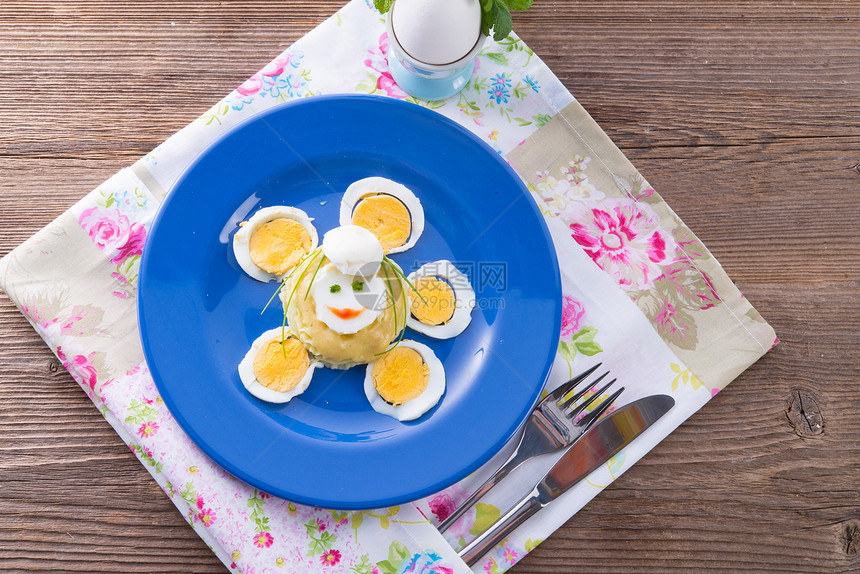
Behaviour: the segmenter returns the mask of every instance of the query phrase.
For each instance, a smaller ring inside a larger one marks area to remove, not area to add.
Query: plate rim
[[[145,318],[144,301],[140,291],[151,252],[148,240],[144,245],[140,268],[139,289],[136,305],[139,335],[150,374],[170,413],[198,449],[232,475],[255,487],[266,486],[264,491],[294,502],[311,506],[344,510],[359,510],[385,507],[419,500],[455,484],[485,464],[519,433],[540,398],[551,372],[556,354],[553,348],[547,349],[540,382],[516,426],[499,439],[485,455],[452,475],[445,484],[430,485],[413,491],[407,499],[402,496],[381,497],[371,503],[360,501],[355,502],[330,500],[323,496],[312,498],[289,492],[285,488],[269,485],[260,485],[261,481],[221,455],[219,451],[201,439],[190,422],[177,410],[173,409],[173,397],[166,393],[155,368],[149,365],[153,353],[148,342],[148,329]],[[552,236],[542,212],[520,177],[503,156],[471,130],[443,114],[415,103],[378,95],[345,93],[341,94],[329,94],[291,100],[257,112],[232,126],[203,147],[185,167],[163,198],[149,228],[147,239],[156,232],[167,204],[189,175],[211,150],[251,124],[288,108],[344,101],[366,101],[385,106],[391,106],[441,122],[493,156],[516,184],[539,223],[543,241],[549,252],[554,291],[556,296],[552,330],[554,340],[559,338],[562,322],[561,311],[563,294],[560,267]]]

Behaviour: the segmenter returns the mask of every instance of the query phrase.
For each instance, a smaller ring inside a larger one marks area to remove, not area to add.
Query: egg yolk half
[[[377,237],[385,253],[392,249],[403,245],[409,240],[412,225],[410,214],[407,208],[399,199],[387,194],[366,195],[358,201],[354,209],[352,217],[352,223],[369,230]]]
[[[404,347],[395,347],[375,362],[372,371],[373,383],[380,396],[387,402],[396,406],[417,398],[426,388],[429,377],[429,368],[419,353],[415,349]]]
[[[309,251],[312,243],[310,235],[302,224],[292,219],[284,218],[277,218],[262,225],[253,232],[250,238],[249,247],[250,256],[253,263],[266,272],[281,276],[297,264]]]
[[[432,276],[419,277],[413,284],[420,297],[414,294],[411,298],[411,312],[413,316],[424,324],[433,325],[440,325],[449,322],[454,314],[456,303],[455,294],[450,284],[440,278]]]
[[[279,338],[272,339],[260,348],[253,361],[253,370],[255,378],[264,386],[275,391],[284,392],[291,390],[304,378],[309,366],[308,354],[304,346],[294,337],[289,337],[282,342]]]

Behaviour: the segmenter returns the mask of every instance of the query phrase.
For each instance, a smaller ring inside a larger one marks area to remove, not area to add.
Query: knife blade
[[[669,395],[652,395],[632,402],[607,415],[573,444],[547,473],[537,482],[532,490],[494,525],[489,528],[459,552],[460,557],[471,567],[485,554],[506,537],[509,533],[542,508],[579,482],[585,477],[616,454],[671,409],[676,401]]]

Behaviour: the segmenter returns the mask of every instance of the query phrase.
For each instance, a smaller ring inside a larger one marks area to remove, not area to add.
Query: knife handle
[[[498,521],[460,551],[459,556],[471,567],[516,528],[537,512],[543,506],[538,499],[539,493],[537,487],[509,511]]]

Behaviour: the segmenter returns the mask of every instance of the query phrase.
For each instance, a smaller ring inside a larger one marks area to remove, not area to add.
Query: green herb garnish
[[[429,305],[427,301],[412,283],[393,261],[388,258],[387,256],[383,256],[383,260],[388,263],[393,272],[404,281],[405,281],[411,290],[414,291],[425,305]]]
[[[351,286],[353,291],[357,292],[361,292],[363,290],[364,284],[362,281],[357,280],[352,282]]]
[[[341,291],[341,288],[339,284],[334,284],[330,286],[330,293],[335,294],[333,293],[337,293]]]

